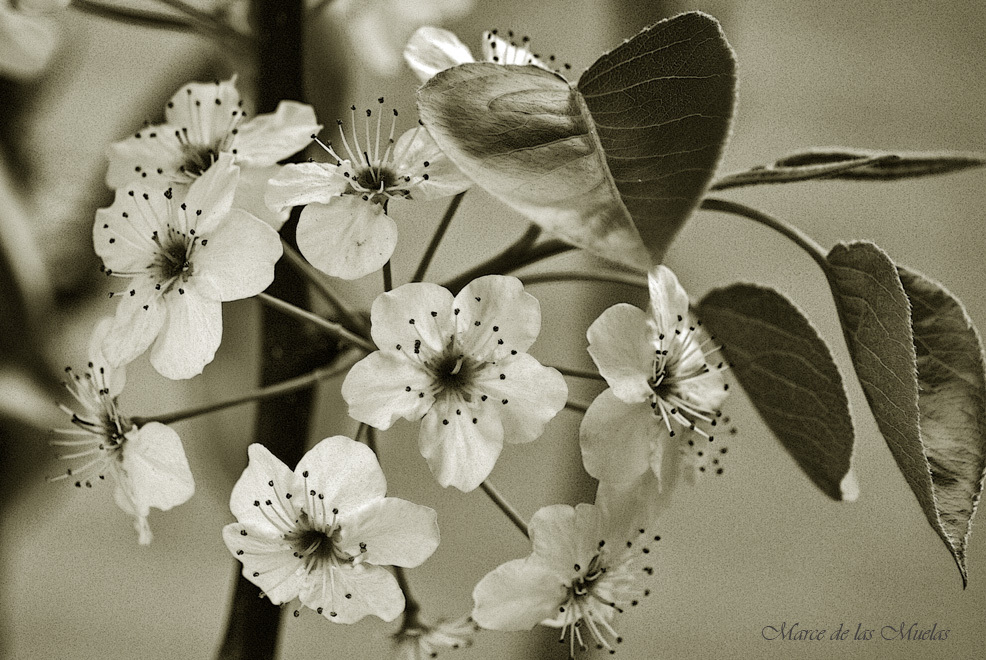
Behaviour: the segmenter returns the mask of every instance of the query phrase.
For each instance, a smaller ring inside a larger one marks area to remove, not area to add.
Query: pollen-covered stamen
[[[217,83],[216,93],[212,101],[206,101],[204,105],[202,99],[193,98],[192,90],[188,88],[186,97],[189,125],[177,128],[174,134],[179,144],[182,155],[182,161],[177,170],[185,182],[193,180],[205,172],[219,157],[222,152],[237,153],[233,145],[239,130],[239,125],[247,114],[239,107],[226,110],[218,93],[220,88]]]
[[[640,586],[640,579],[652,575],[654,569],[649,566],[639,566],[641,559],[650,555],[649,542],[660,540],[660,536],[648,536],[645,530],[641,529],[636,540],[627,541],[624,547],[613,548],[601,540],[594,555],[585,567],[575,563],[567,599],[559,608],[560,622],[562,630],[559,641],[563,642],[568,634],[570,647],[570,656],[574,658],[576,647],[585,651],[587,644],[582,632],[585,628],[598,649],[606,649],[611,653],[615,653],[614,645],[622,643],[623,639],[612,626],[614,616],[639,603],[642,597],[650,594],[649,590]]]
[[[81,375],[76,373],[69,367],[65,369],[67,377],[63,384],[81,406],[84,412],[78,413],[63,405],[59,407],[69,415],[74,429],[55,429],[57,433],[76,436],[76,440],[52,440],[51,445],[75,449],[69,453],[58,455],[59,459],[70,460],[93,457],[82,465],[68,469],[62,474],[47,478],[48,481],[57,481],[95,471],[101,480],[105,477],[102,471],[114,461],[122,458],[121,451],[126,441],[126,435],[134,426],[119,410],[116,403],[107,386],[104,368],[96,369],[91,362],[87,371]],[[77,480],[74,485],[91,487],[91,481]]]
[[[437,398],[441,396],[457,396],[468,402],[472,402],[477,396],[476,382],[483,364],[475,359],[456,351],[454,346],[449,346],[445,352],[425,362],[425,365],[432,377],[432,384],[430,393]]]

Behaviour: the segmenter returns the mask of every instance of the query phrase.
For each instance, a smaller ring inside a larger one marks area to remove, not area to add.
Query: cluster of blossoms
[[[124,367],[149,349],[150,364],[167,379],[188,379],[201,373],[222,343],[222,302],[258,296],[270,285],[283,250],[278,231],[293,207],[303,207],[297,227],[297,247],[311,265],[334,278],[357,279],[386,267],[398,243],[397,223],[389,216],[391,201],[433,200],[463,192],[472,184],[420,124],[396,138],[397,111],[367,110],[362,132],[354,105],[349,132],[340,120],[338,143],[322,142],[312,107],[285,100],[274,113],[248,118],[233,81],[187,84],[166,104],[164,125],[149,125],[111,148],[107,185],[117,190],[113,205],[97,212],[92,237],[106,274],[124,280],[115,314],[95,331],[89,373],[70,376],[69,386],[84,412],[71,413],[77,439],[57,443],[80,448],[65,458],[92,457],[85,465],[59,476],[90,486],[86,473],[110,474],[120,507],[135,517],[141,543],[149,542],[148,508],[169,509],[192,496],[193,481],[177,434],[159,421],[132,422],[117,404]],[[689,316],[688,298],[672,272],[660,265],[649,273],[650,310],[619,304],[608,309],[588,328],[589,353],[609,387],[588,408],[579,428],[584,469],[600,481],[596,504],[552,505],[540,509],[530,522],[531,556],[502,564],[477,584],[471,616],[429,625],[411,616],[396,637],[401,654],[413,658],[469,644],[476,629],[523,630],[538,624],[560,628],[572,654],[591,643],[612,651],[621,641],[613,617],[649,593],[645,580],[654,568],[642,564],[657,536],[647,535],[658,503],[682,475],[722,470],[714,434],[726,388],[713,355],[718,350]],[[485,483],[506,443],[533,443],[569,401],[563,373],[527,354],[541,331],[540,304],[515,276],[479,276],[456,293],[436,284],[415,281],[384,292],[371,303],[369,333],[358,346],[376,346],[350,368],[341,387],[350,417],[364,426],[386,431],[400,418],[420,423],[419,449],[439,485],[469,492]],[[351,624],[370,614],[391,622],[406,609],[401,581],[384,567],[412,568],[426,561],[440,544],[436,511],[387,495],[384,474],[369,446],[337,435],[317,443],[292,470],[260,443],[249,446],[249,463],[230,495],[230,509],[237,520],[223,529],[224,542],[243,566],[243,574],[275,604],[298,601],[333,622]],[[426,27],[414,35],[404,55],[421,79],[474,59],[451,33]],[[549,68],[525,46],[487,32],[483,55],[488,62]],[[330,160],[277,165],[315,140]]]

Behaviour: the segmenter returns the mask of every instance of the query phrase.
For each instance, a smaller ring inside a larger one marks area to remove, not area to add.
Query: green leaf
[[[688,12],[654,24],[600,58],[580,77],[577,85],[590,112],[619,193],[655,263],[661,262],[668,246],[699,203],[713,175],[728,138],[735,103],[736,67],[734,55],[716,19],[701,12]]]
[[[559,75],[536,66],[505,66],[487,63],[464,64],[438,73],[417,92],[420,119],[446,155],[483,189],[532,220],[575,245],[616,262],[644,269],[662,260],[665,249],[703,196],[727,138],[734,100],[735,66],[733,55],[714,18],[695,12],[657,23],[602,57],[583,74],[576,88]]]
[[[817,179],[872,180],[892,180],[944,174],[986,165],[986,155],[975,153],[947,152],[888,152],[841,147],[811,148],[776,161],[773,165],[757,167],[749,170],[728,175],[714,182],[709,189],[717,190],[750,185],[785,183]]]
[[[736,284],[711,291],[699,302],[698,311],[705,325],[721,343],[730,360],[733,372],[766,423],[809,478],[828,496],[837,500],[854,500],[859,493],[851,466],[854,441],[854,430],[842,379],[827,346],[800,310],[781,294],[771,289],[751,284]]]
[[[953,553],[965,579],[965,555],[972,521],[983,490],[983,477],[986,466],[986,374],[980,337],[960,301],[939,284],[906,267],[897,267],[901,282],[911,304],[912,326],[916,350],[922,439],[931,474],[936,506],[943,528],[951,542]]]
[[[535,66],[506,66],[487,63],[468,63],[438,73],[417,92],[420,118],[444,153],[469,177],[497,198],[543,227],[573,244],[611,260],[641,268],[649,267],[649,257],[613,182],[591,120],[578,93],[561,76]]]
[[[968,529],[981,489],[983,450],[983,370],[978,337],[959,304],[947,291],[912,271],[900,271],[884,252],[868,241],[837,245],[829,252],[827,273],[852,360],[874,417],[900,469],[930,523],[951,552],[966,584],[965,546]]]

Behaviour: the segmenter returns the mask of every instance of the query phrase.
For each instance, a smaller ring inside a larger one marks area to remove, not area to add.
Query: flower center
[[[201,175],[219,158],[220,148],[218,144],[208,145],[202,145],[186,143],[182,143],[183,164],[179,166],[178,170],[182,173],[194,178]]]
[[[353,563],[353,557],[339,548],[337,544],[339,529],[334,523],[324,529],[320,529],[305,512],[301,512],[297,527],[285,534],[284,538],[291,546],[296,556],[304,560],[310,570],[326,562],[335,565]]]
[[[199,241],[193,230],[186,234],[180,232],[168,225],[167,234],[162,239],[156,231],[152,235],[152,240],[159,246],[151,267],[162,291],[166,293],[172,289],[176,282],[187,282],[193,274],[194,270],[192,260],[192,256]]]
[[[475,381],[479,365],[476,361],[464,355],[446,350],[446,353],[426,365],[430,371],[436,388],[440,392],[452,392],[460,394],[468,402],[471,398],[471,386]]]

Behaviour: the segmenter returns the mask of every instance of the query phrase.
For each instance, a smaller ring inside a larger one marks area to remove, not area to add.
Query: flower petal
[[[457,332],[461,346],[466,353],[482,359],[491,356],[494,360],[509,355],[511,351],[526,352],[534,342],[540,330],[541,322],[540,303],[535,297],[525,292],[521,281],[513,276],[489,275],[471,281],[455,298],[455,307],[461,309],[456,319]]]
[[[360,554],[361,543],[366,550],[362,555],[364,561],[378,565],[393,565],[405,567],[415,567],[421,564],[433,554],[439,544],[440,539],[436,510],[397,498],[387,497],[374,501],[362,508],[350,519],[343,519],[339,545],[341,549],[355,556]]]
[[[114,398],[120,394],[126,385],[126,368],[122,366],[116,368],[112,367],[103,352],[103,344],[108,333],[113,326],[113,317],[104,317],[99,320],[94,328],[89,341],[87,353],[89,361],[92,365],[91,370],[94,374],[98,374],[102,377],[104,386]]]
[[[386,621],[393,621],[405,608],[405,598],[394,576],[382,567],[361,563],[353,566],[334,566],[325,570],[311,573],[305,583],[300,594],[301,603],[318,611],[329,620],[338,623],[354,623],[369,615],[374,615]]]
[[[689,303],[687,294],[681,286],[673,271],[662,265],[658,265],[648,273],[651,311],[656,330],[661,333],[671,335],[677,327],[679,329],[687,325]]]
[[[281,166],[273,165],[274,166],[242,168],[240,178],[234,195],[233,208],[244,210],[258,218],[276,230],[280,229],[289,216],[290,209],[276,211],[267,206],[265,199],[265,193],[268,181],[280,171]]]
[[[342,174],[343,170],[336,166],[324,163],[310,162],[312,163],[289,164],[278,168],[277,173],[269,179],[264,194],[264,200],[268,208],[276,212],[282,212],[292,207],[314,203],[327,204],[347,190],[350,182]]]
[[[306,507],[309,516],[319,522],[324,522],[323,512],[333,508],[338,509],[340,516],[352,515],[356,511],[375,500],[383,498],[386,492],[386,480],[374,453],[365,445],[343,436],[334,436],[322,440],[302,457],[294,471],[297,478],[303,479],[307,498],[312,490],[324,498],[325,507]]]
[[[233,488],[230,497],[230,510],[240,523],[246,526],[251,535],[280,539],[283,532],[291,527],[297,517],[296,506],[286,495],[290,494],[295,498],[300,498],[304,491],[304,485],[284,463],[274,455],[263,444],[255,443],[248,447],[249,462]]]
[[[146,513],[150,507],[166,510],[185,502],[194,494],[194,482],[180,438],[172,428],[157,422],[151,422],[128,434],[123,449],[122,467],[132,488],[133,502],[138,513]]]
[[[353,366],[347,374],[342,386],[342,396],[349,405],[349,414],[352,418],[382,430],[389,429],[399,417],[414,421],[421,419],[434,403],[434,398],[429,391],[432,378],[420,364],[395,351],[385,350],[372,353]]]
[[[641,475],[651,467],[652,453],[663,452],[668,432],[660,419],[654,417],[649,403],[627,404],[616,397],[611,389],[607,389],[596,398],[585,413],[580,428],[580,444],[584,466],[588,473],[599,480],[626,483]]]
[[[426,175],[425,179],[415,184],[411,191],[411,198],[415,200],[426,201],[454,195],[471,187],[473,182],[467,177],[448,159],[424,127],[418,126],[401,135],[394,147],[394,168],[399,175],[415,176]]]
[[[505,441],[513,443],[530,442],[542,435],[545,424],[564,408],[568,394],[567,385],[562,375],[555,369],[541,365],[537,360],[524,352],[508,357],[482,370],[477,380],[477,387],[489,396],[499,413],[503,428]]]
[[[390,259],[396,245],[398,236],[396,223],[385,214],[382,206],[351,194],[333,198],[329,204],[309,204],[302,212],[297,233],[297,240],[300,251],[312,265],[329,275],[347,279],[357,279],[380,269]]]
[[[273,165],[305,148],[323,127],[318,123],[312,106],[294,101],[283,100],[278,105],[274,113],[261,114],[245,122],[240,126],[235,142],[237,153],[237,162],[245,166],[260,167]]]
[[[227,301],[245,298],[258,294],[267,288],[273,280],[275,264],[281,256],[283,249],[278,233],[268,225],[245,211],[233,208],[213,232],[202,237],[209,241],[206,245],[199,244],[194,255],[195,275],[208,278],[218,291],[220,300]]]
[[[482,47],[482,53],[484,61],[505,65],[534,65],[551,71],[551,68],[547,66],[529,50],[523,46],[519,46],[506,40],[492,32],[485,32]]]
[[[439,399],[424,418],[419,434],[419,447],[438,483],[444,487],[454,486],[465,493],[474,490],[491,472],[503,447],[503,428],[497,414],[490,406],[470,405],[457,396]]]
[[[304,569],[304,560],[297,557],[292,546],[282,540],[279,536],[271,538],[255,535],[250,527],[239,523],[235,523],[224,526],[223,539],[228,549],[243,563],[242,576],[262,589],[266,597],[275,605],[288,602],[299,596],[307,575]]]
[[[113,272],[130,273],[144,272],[153,261],[157,252],[157,247],[152,237],[166,227],[171,217],[168,201],[161,192],[136,183],[116,192],[114,202],[110,207],[97,210],[93,231],[94,249],[103,261],[106,268]]]
[[[199,235],[207,235],[215,229],[231,209],[239,178],[239,167],[233,164],[233,155],[223,152],[216,161],[197,179],[191,184],[184,202],[187,207],[187,213],[175,213],[176,217],[180,218],[184,216],[188,218],[188,229],[194,229]]]
[[[222,334],[222,305],[218,297],[219,293],[212,284],[203,278],[193,278],[188,283],[188,288],[174,289],[165,296],[167,319],[152,347],[150,358],[151,364],[161,375],[171,379],[188,379],[200,374],[206,365],[211,362],[221,342]]]
[[[641,310],[629,304],[621,303],[606,309],[590,326],[587,332],[589,344],[588,350],[600,373],[611,387],[615,396],[628,403],[643,402],[653,393],[647,381],[652,375],[656,347],[647,315]]]
[[[133,181],[141,181],[153,185],[167,185],[177,177],[179,167],[183,165],[185,160],[181,142],[175,133],[175,127],[162,124],[144,127],[133,135],[121,141],[111,144],[107,150],[108,167],[105,184],[112,189],[118,189]]]
[[[102,351],[110,365],[115,368],[131,362],[144,352],[157,337],[167,318],[167,311],[164,302],[149,278],[145,278],[141,285],[131,289],[136,294],[122,296],[112,323],[102,343]],[[130,285],[135,285],[137,278]]]
[[[600,481],[595,498],[595,503],[603,513],[603,520],[607,521],[607,528],[602,536],[609,541],[619,542],[636,534],[636,530],[651,528],[657,519],[671,503],[671,496],[679,476],[681,467],[680,452],[670,450],[661,462],[661,477],[657,476],[653,470],[647,470],[634,480],[624,483]]]
[[[532,516],[529,527],[533,549],[530,561],[539,563],[554,573],[563,581],[569,581],[580,570],[574,567],[586,568],[598,551],[599,543],[603,538],[601,511],[593,505],[583,503],[573,507],[559,504],[547,506],[540,509]]]
[[[405,47],[403,55],[406,62],[421,81],[425,82],[438,72],[457,65],[475,61],[469,49],[451,32],[440,28],[429,26],[425,26],[418,29],[411,37]]]
[[[433,283],[409,283],[378,296],[371,305],[371,337],[380,349],[402,351],[409,356],[414,356],[416,341],[421,341],[419,358],[424,359],[443,352],[455,331],[453,304],[453,295],[446,289]]]
[[[508,631],[528,630],[542,621],[553,616],[567,597],[568,590],[558,576],[541,565],[525,559],[517,559],[505,563],[486,575],[473,590],[474,607],[471,618],[485,629]]]
[[[242,112],[239,108],[240,96],[235,88],[235,76],[229,80],[211,83],[189,83],[177,91],[165,108],[166,123],[177,126],[187,132],[187,139],[191,144],[211,145],[226,136],[235,125],[235,117]]]

